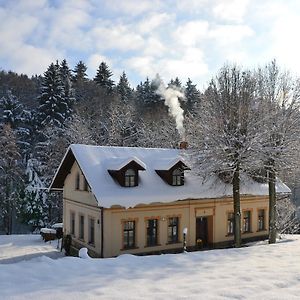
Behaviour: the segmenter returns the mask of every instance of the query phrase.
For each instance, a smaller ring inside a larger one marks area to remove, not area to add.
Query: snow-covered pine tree
[[[254,143],[256,134],[254,130],[255,115],[253,111],[255,95],[255,80],[251,72],[247,70],[242,70],[235,66],[226,66],[221,69],[216,78],[211,81],[205,93],[203,103],[200,109],[194,117],[193,127],[193,135],[189,137],[190,145],[193,152],[192,159],[194,158],[199,168],[199,174],[202,170],[205,175],[217,174],[223,180],[232,183],[233,194],[235,226],[234,227],[234,240],[236,248],[241,246],[241,220],[240,197],[240,171],[244,169],[247,165],[252,143]]]
[[[94,80],[97,84],[98,85],[104,88],[109,95],[113,90],[114,84],[114,82],[111,78],[113,74],[106,63],[105,62],[101,62],[98,68],[97,73],[94,79]]]
[[[22,221],[23,222],[33,226],[33,230],[47,225],[48,217],[48,212],[47,197],[46,188],[41,179],[39,175],[39,167],[40,163],[34,158],[30,158],[27,162],[27,166],[25,172],[26,178],[24,191],[21,196],[21,200],[19,212],[19,215]]]
[[[190,78],[189,77],[186,83],[184,91],[186,102],[186,110],[190,111],[191,112],[193,110],[194,106],[200,103],[200,93],[198,89],[196,88],[196,84],[193,84]]]
[[[15,216],[17,204],[19,199],[18,194],[18,188],[20,187],[22,180],[22,170],[20,160],[21,162],[21,157],[16,141],[16,137],[12,129],[8,123],[7,125],[3,125],[0,129],[0,154],[1,152],[0,161],[0,217],[3,221],[6,234],[11,234],[12,232],[13,217]]]
[[[22,117],[23,107],[21,103],[18,100],[12,93],[9,89],[7,95],[2,97],[0,100],[0,122],[4,124],[9,124],[12,129],[14,129],[18,127],[22,121]]]
[[[76,65],[73,71],[74,74],[72,78],[73,78],[73,82],[76,83],[87,81],[87,76],[86,72],[87,70],[87,66],[81,61],[79,61]]]
[[[61,62],[60,69],[60,74],[61,78],[64,88],[64,98],[67,103],[68,109],[65,115],[65,119],[66,119],[70,118],[73,112],[73,107],[75,100],[75,94],[72,85],[71,76],[72,78],[71,71],[68,66],[67,62],[65,59]]]
[[[119,84],[118,82],[117,88],[118,94],[119,94],[122,101],[127,103],[132,100],[133,95],[133,91],[132,88],[131,88],[127,77],[125,72],[124,70],[122,74],[120,77]]]
[[[296,163],[298,153],[300,145],[299,143],[300,129],[300,80],[292,78],[288,72],[282,72],[274,61],[264,67],[259,69],[256,74],[258,84],[257,101],[255,105],[258,107],[260,119],[255,124],[256,131],[261,134],[257,148],[254,148],[256,157],[260,157],[261,161],[261,165],[267,172],[267,178],[269,186],[269,243],[276,243],[276,178],[279,171],[284,172],[288,172],[292,165]]]
[[[44,127],[50,125],[54,125],[60,127],[62,127],[67,116],[69,115],[70,109],[68,102],[65,98],[64,86],[60,76],[59,68],[52,63],[44,74],[44,79],[42,87],[41,95],[39,97],[39,108],[38,108],[40,124]]]
[[[0,100],[0,123],[9,125],[16,133],[17,143],[20,148],[22,155],[27,153],[28,149],[30,145],[28,142],[30,131],[28,120],[30,113],[28,110],[25,110],[23,105],[19,101],[12,93],[9,89],[6,96],[3,96]]]
[[[178,77],[176,77],[174,81],[172,78],[168,84],[168,87],[178,88],[180,91],[182,87],[182,84]]]

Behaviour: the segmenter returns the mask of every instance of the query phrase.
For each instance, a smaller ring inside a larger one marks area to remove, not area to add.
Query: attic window
[[[139,182],[139,177],[138,175],[139,171],[145,171],[145,164],[136,158],[128,158],[126,159],[118,160],[117,161],[112,163],[113,167],[113,168],[107,170],[112,177],[123,187],[133,187],[138,186]]]
[[[172,185],[175,186],[179,186],[183,185],[183,171],[180,169],[179,168],[175,169],[172,173]]]
[[[158,175],[168,184],[172,186],[180,186],[184,185],[184,171],[186,170],[190,170],[190,169],[184,162],[179,159],[174,160],[165,162],[162,162],[161,167],[162,165],[162,169],[156,170],[158,169],[155,170]]]
[[[136,186],[136,174],[135,170],[131,169],[129,169],[125,171],[125,186],[127,187],[131,187]]]

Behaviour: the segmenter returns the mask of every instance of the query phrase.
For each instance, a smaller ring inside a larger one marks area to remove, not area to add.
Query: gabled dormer
[[[121,186],[126,187],[131,187],[138,186],[139,182],[139,171],[145,171],[146,169],[145,164],[141,161],[135,157],[126,159],[119,160],[121,159],[115,159],[111,162],[111,166],[109,167],[108,172]]]
[[[178,159],[176,159],[165,164],[165,165],[162,163],[161,169],[157,169],[155,170],[158,175],[168,184],[172,186],[180,186],[184,185],[184,171],[186,170],[190,170],[190,169],[182,160]]]

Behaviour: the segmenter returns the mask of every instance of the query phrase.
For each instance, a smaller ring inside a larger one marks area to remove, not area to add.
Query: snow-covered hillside
[[[56,243],[45,244],[36,236],[28,236],[0,236],[0,299],[7,299],[154,299],[299,299],[300,283],[300,236],[287,236],[285,240],[273,245],[258,244],[254,246],[237,249],[218,250],[168,255],[137,257],[130,255],[124,255],[117,258],[107,259],[82,259],[71,257],[66,257],[59,259],[52,259],[42,254],[53,251],[58,255],[55,249]],[[35,253],[36,257],[30,260],[8,263],[7,256],[14,257],[27,256],[27,249],[30,254]]]

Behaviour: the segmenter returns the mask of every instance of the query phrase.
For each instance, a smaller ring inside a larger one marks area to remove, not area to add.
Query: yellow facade
[[[71,214],[75,215],[75,232],[73,236],[73,240],[77,247],[87,247],[94,255],[101,256],[101,250],[103,250],[102,257],[111,257],[126,253],[137,254],[170,251],[183,248],[183,229],[187,227],[188,231],[186,237],[187,247],[192,249],[197,246],[197,220],[206,219],[207,225],[207,238],[208,244],[212,247],[216,247],[224,245],[233,240],[233,235],[228,233],[228,214],[233,211],[233,202],[231,197],[215,199],[190,199],[166,203],[156,203],[145,205],[139,205],[133,208],[126,209],[120,206],[116,206],[103,209],[103,225],[102,222],[101,209],[91,191],[83,191],[83,186],[78,190],[75,189],[75,183],[78,172],[81,177],[80,183],[83,184],[83,176],[76,162],[75,162],[70,172],[65,181],[64,188],[64,230],[65,234],[71,234]],[[250,219],[249,232],[242,233],[242,238],[248,240],[263,237],[267,235],[268,221],[268,196],[241,196],[242,222],[243,226],[244,211],[250,211]],[[124,224],[126,221],[135,221],[135,247],[128,249],[124,249],[124,236],[123,238]],[[147,222],[154,219],[157,220],[158,239],[156,246],[147,246]],[[178,227],[178,243],[168,243],[168,220],[173,217],[178,217],[179,222]],[[93,245],[88,243],[89,237],[89,219],[93,219],[95,223],[94,233],[95,237],[95,241]],[[264,209],[264,226],[263,230],[259,230],[258,217],[258,211]],[[80,216],[84,216],[84,239],[79,239],[79,224]],[[103,238],[103,247],[101,247],[101,241]]]

